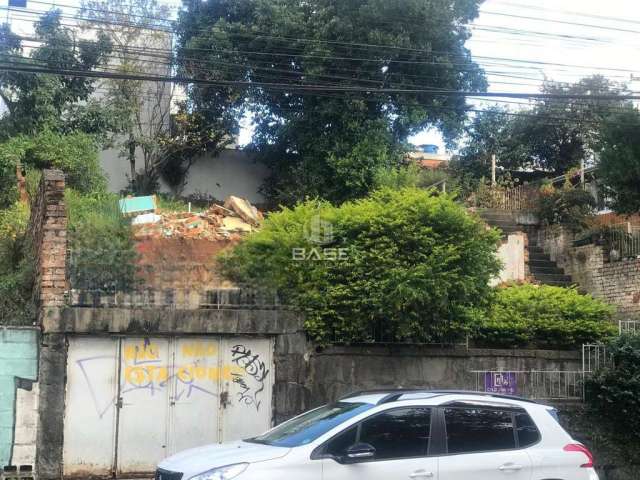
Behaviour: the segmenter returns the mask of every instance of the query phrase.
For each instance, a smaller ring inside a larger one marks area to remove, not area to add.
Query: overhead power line
[[[0,65],[0,71],[24,72],[36,74],[40,73],[76,77],[99,78],[161,82],[187,84],[199,84],[223,87],[255,87],[278,90],[289,90],[343,92],[382,94],[422,94],[442,96],[475,97],[490,97],[546,99],[606,100],[616,101],[629,100],[640,100],[640,95],[635,94],[627,95],[599,95],[577,94],[533,93],[501,92],[475,92],[438,89],[375,88],[313,84],[294,84],[242,81],[214,80],[191,77],[129,74],[106,71],[88,71],[26,66],[17,64],[11,65]]]

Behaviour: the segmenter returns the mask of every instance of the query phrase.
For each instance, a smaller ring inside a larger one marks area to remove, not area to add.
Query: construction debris
[[[248,201],[239,197],[229,196],[225,202],[224,207],[233,211],[246,222],[257,227],[263,219],[261,212]]]
[[[212,241],[233,240],[239,239],[257,228],[263,218],[262,213],[248,201],[237,197],[229,197],[225,203],[225,207],[215,204],[202,213],[190,212],[168,212],[156,211],[151,215],[145,214],[143,218],[133,220],[134,237],[138,240],[153,238],[171,238],[204,239]]]

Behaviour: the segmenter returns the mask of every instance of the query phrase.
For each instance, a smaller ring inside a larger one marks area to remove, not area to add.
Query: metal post
[[[491,183],[492,187],[495,187],[496,183],[496,155],[492,153],[491,160]]]
[[[584,158],[582,159],[581,160],[580,175],[580,179],[581,185],[584,191],[586,189],[585,178],[585,162]]]

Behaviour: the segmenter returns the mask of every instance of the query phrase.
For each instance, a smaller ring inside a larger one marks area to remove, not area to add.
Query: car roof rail
[[[529,403],[538,404],[538,402],[532,399],[527,398],[515,395],[511,395],[489,392],[484,392],[461,390],[433,390],[430,392],[444,395],[451,394],[468,395],[488,397],[492,398],[510,400],[520,401]]]
[[[375,394],[387,394],[376,403],[379,405],[400,400],[403,395],[412,394],[423,394],[428,395],[430,399],[435,396],[454,395],[467,395],[519,401],[537,404],[535,400],[528,399],[523,397],[512,395],[501,394],[489,392],[482,392],[463,390],[414,389],[397,388],[399,389],[377,389],[356,391],[340,398],[339,400],[343,400],[359,396]]]

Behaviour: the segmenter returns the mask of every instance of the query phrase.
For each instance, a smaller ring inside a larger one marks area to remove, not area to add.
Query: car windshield
[[[274,446],[287,447],[296,447],[308,444],[340,424],[374,407],[372,404],[362,403],[339,402],[313,410],[292,419],[264,434],[246,441]]]

